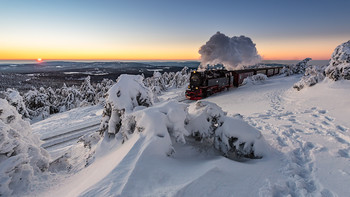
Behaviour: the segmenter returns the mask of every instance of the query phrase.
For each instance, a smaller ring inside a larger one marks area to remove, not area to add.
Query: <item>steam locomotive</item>
[[[220,92],[231,87],[236,87],[240,86],[245,78],[258,74],[263,74],[269,77],[280,73],[281,68],[282,69],[281,65],[276,67],[270,67],[249,69],[229,71],[225,70],[215,70],[195,71],[191,72],[190,83],[186,92],[186,97],[191,100],[199,100],[207,97],[215,93]]]

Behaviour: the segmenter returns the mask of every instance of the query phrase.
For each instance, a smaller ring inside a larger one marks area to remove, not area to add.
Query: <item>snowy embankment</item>
[[[106,139],[101,142],[95,156],[95,161],[81,171],[72,170],[69,178],[57,176],[56,180],[47,184],[56,186],[37,194],[41,196],[179,196],[331,196],[346,196],[349,192],[347,185],[350,181],[350,143],[349,124],[350,108],[349,94],[350,82],[346,81],[333,82],[325,81],[312,87],[297,91],[292,88],[293,84],[300,79],[300,75],[285,77],[281,76],[270,78],[260,83],[249,83],[241,87],[209,97],[205,100],[215,103],[227,112],[229,116],[244,120],[259,130],[270,147],[266,151],[262,159],[252,160],[234,161],[224,157],[211,145],[186,138],[186,144],[174,141],[169,142],[164,132],[159,130],[164,118],[171,121],[164,110],[143,109],[139,108],[135,115],[136,120],[144,118],[151,114],[159,114],[159,124],[147,131],[135,134],[127,134],[128,138],[124,143],[111,142],[115,145],[112,149],[110,140]],[[67,124],[67,119],[58,118],[50,120],[58,125]],[[175,151],[170,157],[166,155],[170,144]],[[175,94],[170,92],[163,96],[164,100]],[[190,109],[194,107],[195,103],[191,103]],[[163,115],[158,113],[163,110]]]

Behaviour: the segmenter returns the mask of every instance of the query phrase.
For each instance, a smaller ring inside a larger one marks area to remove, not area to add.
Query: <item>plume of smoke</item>
[[[258,53],[255,45],[249,37],[241,36],[237,37],[235,36],[231,38],[219,32],[215,34],[200,48],[199,53],[201,56],[201,63],[198,69],[203,70],[209,65],[214,66],[212,65],[222,64],[228,70],[236,70],[246,66],[257,64],[261,61],[261,57]]]

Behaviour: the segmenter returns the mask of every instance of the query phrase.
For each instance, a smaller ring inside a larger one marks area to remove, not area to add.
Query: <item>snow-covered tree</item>
[[[91,77],[89,76],[87,77],[86,77],[84,81],[80,87],[80,91],[82,98],[81,106],[85,106],[89,105],[94,104],[95,98],[96,93],[94,88],[91,84]]]
[[[288,65],[284,67],[281,71],[281,73],[283,73],[287,76],[295,74],[302,74],[304,73],[307,66],[307,63],[311,60],[313,59],[309,58],[305,58],[305,59],[299,62],[295,65]]]
[[[342,79],[345,79],[350,80],[350,40],[346,42],[341,44],[342,45],[337,46],[333,53],[330,61],[328,66],[325,70],[325,72],[326,76],[335,81]]]
[[[295,83],[293,86],[293,88],[297,89],[298,91],[304,88],[304,87],[308,87],[313,86],[324,79],[325,77],[324,70],[325,72],[325,67],[323,66],[317,66],[311,65],[306,68],[304,75],[299,82]]]
[[[132,112],[135,108],[139,106],[143,106],[147,107],[152,105],[154,100],[150,91],[143,83],[143,77],[140,75],[129,75],[123,74],[117,79],[117,83],[110,88],[107,94],[106,102],[103,113],[103,117],[100,129],[101,134],[105,132],[109,134],[114,134],[118,133],[122,123],[122,119],[124,115]]]
[[[59,102],[58,104],[59,100],[59,96],[61,95],[57,95],[55,91],[50,87],[46,89],[44,89],[42,93],[46,94],[47,96],[48,106],[49,104],[50,110],[50,114],[59,113],[60,111]]]
[[[2,93],[5,95],[5,99],[9,102],[9,104],[13,106],[17,109],[18,113],[22,115],[23,118],[29,118],[30,116],[28,111],[25,105],[23,98],[18,91],[14,89],[9,88],[6,90],[7,91]]]
[[[173,72],[168,72],[170,73],[164,72],[163,74],[159,73],[161,72],[155,71],[152,77],[149,77],[144,80],[146,86],[150,88],[151,89],[153,93],[158,94],[171,88],[178,88],[182,87],[188,83],[189,81],[190,74],[188,72],[188,68],[184,67],[182,70],[175,73]]]
[[[97,83],[95,87],[96,92],[95,99],[94,103],[99,104],[105,104],[105,101],[106,95],[109,89],[113,86],[114,82],[113,80],[108,79],[104,79],[100,82],[102,83]]]
[[[178,88],[182,87],[189,82],[189,76],[190,76],[187,72],[188,68],[186,67],[185,67],[180,71],[175,73],[174,78],[173,76],[171,83],[170,81],[169,87],[173,87]]]
[[[80,106],[80,103],[82,99],[82,96],[80,92],[75,86],[69,87],[67,87],[64,83],[64,85],[60,91],[61,98],[58,105],[60,106],[60,112],[67,111],[77,107]]]
[[[31,117],[35,117],[42,116],[40,117],[44,119],[50,115],[50,105],[48,101],[48,95],[43,92],[43,88],[42,87],[39,91],[36,89],[31,90],[24,94],[24,101],[29,113]]]
[[[41,142],[38,137],[31,132],[31,128],[29,122],[23,120],[14,107],[9,105],[7,101],[3,99],[0,99],[0,196],[7,196],[24,194],[26,191],[30,190],[35,183],[40,179],[42,174],[47,172],[49,167],[49,155],[46,150],[40,147]]]

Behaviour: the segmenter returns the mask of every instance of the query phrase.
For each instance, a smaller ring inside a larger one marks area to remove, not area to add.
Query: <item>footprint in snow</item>
[[[344,132],[348,131],[347,130],[346,128],[340,125],[337,125],[336,128],[341,131]]]
[[[330,123],[326,121],[322,121],[322,125],[323,124],[327,126],[331,125],[330,124]]]
[[[326,114],[327,110],[319,110],[317,111],[321,114]]]
[[[334,118],[328,117],[329,116],[325,116],[323,117],[329,121],[334,121]]]
[[[335,139],[339,142],[343,144],[347,144],[347,141],[342,138],[338,136],[335,136]]]
[[[349,150],[345,149],[340,149],[339,151],[338,149],[338,154],[342,157],[346,158],[350,158],[349,154]]]
[[[317,114],[312,114],[311,116],[316,118],[321,117]]]
[[[283,127],[290,128],[293,126],[291,125],[282,125]]]
[[[288,120],[291,122],[296,123],[297,122],[295,118],[289,118]]]

